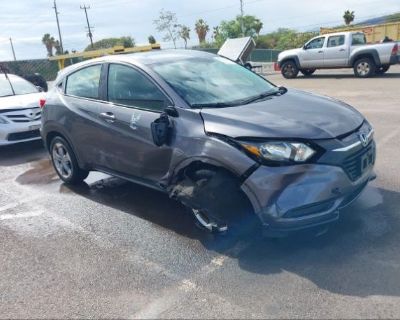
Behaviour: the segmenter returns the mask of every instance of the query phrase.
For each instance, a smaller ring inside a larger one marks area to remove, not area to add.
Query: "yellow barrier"
[[[157,43],[155,44],[151,44],[142,46],[138,46],[130,48],[125,48],[122,46],[116,46],[112,48],[105,49],[101,49],[89,51],[79,52],[68,54],[60,55],[49,57],[49,60],[54,61],[58,61],[58,66],[60,70],[64,68],[65,64],[65,59],[78,58],[85,58],[89,59],[107,55],[120,54],[132,53],[137,52],[143,52],[150,51],[156,49],[161,49],[161,45]]]

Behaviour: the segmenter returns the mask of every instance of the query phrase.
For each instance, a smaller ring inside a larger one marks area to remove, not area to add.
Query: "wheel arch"
[[[373,60],[376,66],[380,66],[381,64],[381,62],[377,50],[373,49],[368,49],[364,50],[361,50],[354,53],[350,59],[350,65],[353,66],[356,61],[362,58],[368,58]]]
[[[294,61],[296,65],[299,69],[301,68],[300,64],[300,60],[299,60],[298,56],[294,55],[290,56],[288,56],[284,58],[279,62],[278,63],[279,67],[281,68],[284,63],[288,61]]]

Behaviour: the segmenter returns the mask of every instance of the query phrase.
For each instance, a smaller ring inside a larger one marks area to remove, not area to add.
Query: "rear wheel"
[[[296,78],[298,74],[299,70],[294,61],[290,60],[283,63],[281,69],[281,73],[283,76],[284,77],[288,79]]]
[[[58,175],[62,181],[68,184],[76,184],[82,182],[88,175],[90,171],[83,170],[79,167],[77,162],[76,157],[68,143],[62,137],[58,136],[51,141],[50,148],[50,152],[53,165]]]
[[[315,69],[300,69],[300,72],[305,76],[310,76],[317,70]]]
[[[379,67],[378,67],[376,71],[376,74],[383,74],[387,72],[389,70],[390,66],[391,65],[384,65]]]
[[[370,58],[361,58],[355,62],[353,67],[354,73],[356,77],[365,78],[369,77],[373,75],[374,75],[376,68],[374,61]]]

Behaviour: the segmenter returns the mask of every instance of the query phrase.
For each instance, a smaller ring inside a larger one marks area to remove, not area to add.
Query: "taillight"
[[[395,44],[392,50],[391,55],[397,55],[398,53],[398,44]]]
[[[45,99],[41,99],[40,98],[39,103],[40,108],[43,108],[45,106],[46,100]]]

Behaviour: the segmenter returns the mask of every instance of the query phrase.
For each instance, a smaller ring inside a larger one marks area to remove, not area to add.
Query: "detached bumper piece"
[[[7,140],[10,141],[18,141],[27,139],[38,138],[40,137],[40,130],[36,129],[38,130],[34,130],[22,132],[12,133],[7,136]]]

